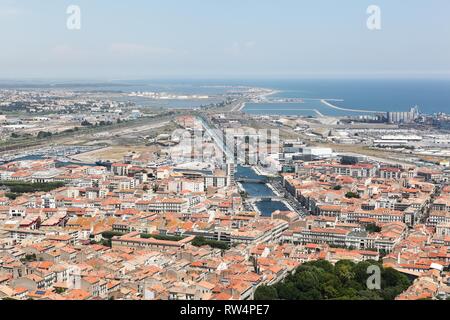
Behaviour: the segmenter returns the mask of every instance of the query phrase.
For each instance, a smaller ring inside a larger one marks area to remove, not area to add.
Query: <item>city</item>
[[[31,301],[37,304],[54,301],[101,301],[111,307],[117,300],[138,302],[137,306],[165,312],[168,318],[228,318],[245,316],[271,319],[289,309],[322,311],[351,310],[348,302],[401,301],[450,301],[450,57],[448,20],[440,6],[450,9],[442,0],[435,0],[427,10],[415,0],[408,8],[383,0],[376,4],[354,1],[351,9],[333,3],[327,10],[306,1],[234,1],[207,3],[195,0],[127,6],[124,2],[84,1],[38,4],[37,0],[0,1],[0,30],[5,30],[5,48],[0,53],[0,302]],[[418,23],[406,32],[404,10]],[[67,310],[53,313],[64,316]]]
[[[50,108],[44,116],[46,135],[41,135],[42,125],[35,126],[27,101],[34,100],[34,91],[20,91],[12,96],[17,105],[12,116],[4,110],[3,163],[0,167],[1,186],[1,278],[0,293],[3,298],[30,299],[243,300],[265,297],[264,289],[281,283],[298,267],[308,262],[326,260],[333,264],[343,260],[356,264],[368,261],[379,261],[384,268],[392,268],[407,277],[408,284],[390,299],[447,299],[449,294],[450,197],[448,153],[449,134],[421,114],[408,115],[396,123],[377,124],[351,121],[346,117],[335,118],[337,125],[325,125],[332,134],[318,134],[322,126],[320,117],[252,116],[234,107],[254,100],[255,94],[263,96],[266,91],[254,88],[237,96],[223,96],[223,102],[193,109],[163,109],[149,113],[132,103],[74,98],[71,92],[39,93],[43,102],[33,102],[33,109]],[[86,105],[73,111],[60,108],[68,98],[71,106]],[[339,138],[339,132],[345,132],[359,142],[353,143]],[[390,145],[383,148],[380,140]]]

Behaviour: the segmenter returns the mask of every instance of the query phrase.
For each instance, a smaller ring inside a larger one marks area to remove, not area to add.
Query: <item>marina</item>
[[[16,161],[25,161],[45,159],[56,159],[57,163],[69,164],[92,165],[96,165],[91,163],[83,163],[75,160],[70,157],[78,154],[95,150],[99,149],[101,147],[85,146],[60,146],[58,147],[54,147],[44,148],[13,153],[6,154],[0,159],[0,163],[6,163]]]

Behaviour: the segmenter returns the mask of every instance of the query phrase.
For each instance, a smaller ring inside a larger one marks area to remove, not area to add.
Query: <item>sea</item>
[[[256,87],[272,89],[278,92],[269,99],[284,99],[291,98],[304,99],[302,103],[248,103],[243,111],[250,114],[267,115],[284,115],[315,116],[319,113],[326,116],[347,116],[364,115],[370,113],[332,109],[319,101],[323,98],[336,106],[347,109],[367,110],[379,112],[396,111],[409,111],[413,106],[418,106],[420,112],[425,114],[450,113],[450,79],[285,79],[281,80],[271,79],[223,80],[175,79],[173,80],[117,80],[105,82],[13,82],[0,81],[0,88],[33,89],[67,89],[83,91],[116,92],[127,93],[141,91],[168,92],[168,93],[209,95],[212,99],[204,100],[177,100],[159,101],[160,106],[170,108],[197,108],[203,105],[219,102],[221,96],[238,87]],[[137,103],[147,104],[146,99],[137,99]]]
[[[330,79],[321,80],[316,79],[312,80],[292,80],[266,81],[259,83],[260,86],[272,88],[280,92],[270,97],[271,99],[304,98],[304,103],[295,103],[247,104],[244,110],[251,114],[317,116],[316,110],[326,116],[345,116],[366,115],[371,113],[346,111],[333,109],[320,102],[321,99],[330,100],[329,102],[338,107],[348,109],[365,110],[382,112],[395,111],[408,111],[413,107],[417,106],[422,114],[450,113],[450,79],[435,79],[431,80],[415,79],[372,79],[346,80]]]

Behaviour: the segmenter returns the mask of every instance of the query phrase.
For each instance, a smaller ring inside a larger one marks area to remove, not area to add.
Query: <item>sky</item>
[[[124,79],[177,78],[293,78],[326,77],[450,77],[450,1],[444,0],[199,0],[0,0],[0,79]],[[81,30],[68,30],[67,25],[67,7],[76,4],[81,10]],[[381,30],[368,30],[367,25],[367,7],[376,4],[381,10]]]

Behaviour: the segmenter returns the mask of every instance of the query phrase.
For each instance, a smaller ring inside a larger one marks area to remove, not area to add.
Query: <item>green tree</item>
[[[394,269],[392,268],[387,268],[382,270],[381,279],[382,279],[381,284],[382,288],[397,288],[403,292],[402,288],[408,287],[410,282],[406,275],[400,273]]]
[[[309,291],[319,287],[319,282],[317,277],[314,273],[313,271],[305,271],[307,272],[303,272],[299,273],[295,282],[296,287],[301,291]]]
[[[322,269],[328,273],[332,273],[334,269],[334,266],[329,261],[325,260],[319,260],[313,265],[316,267]]]
[[[37,137],[39,139],[43,139],[49,137],[53,136],[52,135],[52,133],[50,132],[39,131]]]
[[[294,273],[290,274],[281,282],[273,286],[274,290],[270,290],[266,287],[262,286],[256,290],[255,296],[260,297],[266,297],[266,299],[273,299],[276,291],[278,299],[293,300],[320,300],[324,299],[343,300],[392,300],[402,292],[408,288],[411,282],[407,277],[395,270],[390,268],[384,269],[380,262],[374,261],[367,261],[356,263],[351,261],[343,260],[338,262],[333,266],[328,261],[319,260],[305,263],[298,267]],[[366,282],[369,276],[367,272],[369,266],[375,264],[380,267],[382,281],[381,290],[368,290]]]
[[[206,238],[199,236],[198,236],[194,238],[194,240],[190,243],[193,245],[199,247],[207,245],[213,248],[216,248],[226,250],[230,248],[229,244],[223,241],[221,241],[207,240]]]
[[[373,224],[368,224],[365,229],[366,229],[367,232],[372,233],[376,233],[381,231],[381,227],[377,226],[378,225],[371,223]]]
[[[278,294],[276,289],[274,288],[276,287],[263,285],[257,288],[259,289],[255,292],[254,299],[257,300],[277,300],[278,298]]]
[[[354,280],[359,283],[366,283],[367,279],[368,279],[369,275],[367,272],[368,269],[371,264],[370,262],[364,261],[365,262],[361,262],[354,266],[353,270],[354,276]]]
[[[351,192],[347,192],[345,196],[347,198],[360,198],[359,194],[349,191]]]
[[[349,281],[353,279],[354,276],[353,269],[355,265],[354,263],[348,260],[341,260],[336,263],[335,268],[335,272],[338,277],[344,284],[349,282]]]
[[[288,282],[276,287],[276,289],[278,293],[278,297],[282,300],[298,300],[300,297],[300,293],[299,291],[292,282]]]

